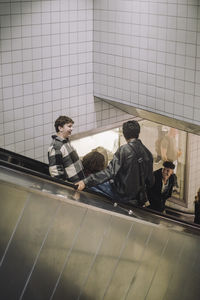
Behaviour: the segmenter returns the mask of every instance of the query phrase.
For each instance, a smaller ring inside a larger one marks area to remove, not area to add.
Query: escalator
[[[76,188],[72,183],[63,181],[55,178],[52,178],[49,174],[49,169],[48,165],[44,163],[27,157],[8,150],[1,148],[0,149],[0,164],[2,165],[9,166],[17,170],[24,170],[22,171],[28,174],[33,174],[49,181],[60,183],[60,184],[65,185]],[[186,222],[187,223],[192,223],[190,222],[194,220],[194,214],[190,213],[166,206],[166,213],[174,219],[177,220],[181,220]],[[129,211],[129,207],[126,207],[126,205],[124,205],[128,211]],[[91,192],[89,193],[98,194],[97,192]],[[156,213],[155,210],[154,213]]]
[[[136,299],[140,300],[145,299],[159,300],[164,299],[176,300],[183,299],[199,299],[199,290],[200,272],[199,268],[200,232],[199,227],[177,219],[139,208],[115,205],[107,199],[94,193],[74,191],[73,184],[67,184],[52,178],[48,174],[46,165],[2,149],[0,155],[0,299],[33,299],[37,300],[42,299],[93,299]]]

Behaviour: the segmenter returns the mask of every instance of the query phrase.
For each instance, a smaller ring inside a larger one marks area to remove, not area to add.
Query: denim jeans
[[[141,205],[139,205],[138,200],[135,199],[127,201],[123,201],[123,200],[119,194],[113,190],[111,185],[109,181],[108,181],[94,187],[90,187],[90,189],[94,191],[102,194],[103,195],[107,196],[113,200],[115,202],[123,202],[128,204],[132,204],[136,206],[139,206],[137,205],[141,206]]]
[[[120,200],[120,196],[117,193],[113,191],[112,187],[109,181],[105,182],[94,187],[90,187],[90,189],[97,192],[109,197],[114,201],[118,202],[122,201]]]

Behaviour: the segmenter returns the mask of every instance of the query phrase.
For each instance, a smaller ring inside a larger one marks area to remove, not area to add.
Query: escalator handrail
[[[0,157],[0,165],[19,171],[42,178],[46,180],[50,181],[66,186],[70,187],[76,190],[77,186],[74,184],[67,181],[64,181],[51,176],[32,169],[27,168],[23,166],[19,165],[3,160]],[[28,162],[29,161],[36,164],[41,166],[45,166],[45,168],[48,168],[48,165],[46,164],[19,154],[15,154],[14,152],[0,148],[0,153],[1,151],[5,154],[10,155],[15,159],[15,158],[19,158],[24,162]],[[194,226],[199,229],[199,225],[194,223],[194,224],[190,222],[184,220],[180,220],[180,219],[174,216],[168,215],[152,210],[148,209],[150,212],[163,218],[172,220],[180,222],[186,224],[190,226]],[[130,210],[134,208],[140,209],[144,209],[134,205],[121,203],[117,203],[119,209],[123,210],[127,210],[126,211],[128,215]],[[103,201],[108,202],[114,204],[114,201],[110,198],[105,196],[103,197]],[[86,188],[84,191],[88,192],[92,194],[103,196],[97,192],[91,191],[92,190]],[[179,210],[175,208],[173,209],[178,212]]]
[[[28,161],[42,166],[46,166],[44,167],[48,166],[47,164],[42,162],[28,157],[17,153],[11,151],[3,148],[0,148],[0,154],[3,153],[4,155],[11,156],[16,159],[17,158],[21,159],[21,161]]]
[[[54,177],[52,177],[43,173],[30,169],[27,168],[19,165],[13,164],[9,162],[5,161],[1,159],[0,160],[0,165],[2,165],[9,168],[19,171],[21,171],[27,174],[34,175],[41,178],[52,181],[56,183],[58,183],[66,186],[71,187],[75,189],[77,189],[77,186],[72,183],[58,179]]]
[[[166,215],[162,213],[152,210],[139,207],[131,204],[119,203],[114,202],[108,197],[102,197],[101,201],[111,204],[114,206],[117,204],[119,211],[120,212],[127,215],[131,215],[131,211],[135,209],[140,210],[145,210],[146,212],[150,212],[151,214],[156,215],[162,218],[163,219],[177,222],[182,225],[186,225],[186,226],[191,228],[200,229],[200,226],[197,224],[185,221],[186,220],[181,220],[178,218],[170,215]],[[24,167],[17,165],[11,163],[0,159],[0,165],[1,165],[10,169],[13,169],[31,175],[39,177],[43,179],[57,183],[66,186],[76,189],[78,187],[72,183],[61,180],[33,170],[28,169]],[[102,195],[96,192],[86,189],[85,190],[85,191],[90,193],[91,194],[97,194],[95,195],[103,196]]]
[[[40,166],[43,170],[43,168],[47,170],[49,168],[48,164],[44,163],[39,161],[22,155],[11,151],[6,149],[0,148],[0,154],[3,153],[8,157],[10,156],[15,159],[19,159],[21,163],[22,162],[25,162],[23,163],[29,162],[33,164],[34,165]],[[171,209],[175,212],[179,213],[183,213],[192,214],[192,213],[182,211],[176,208],[173,208],[169,207],[169,209]],[[56,182],[66,185],[67,185],[65,181],[64,183],[62,180],[56,180]],[[49,175],[46,179],[51,179],[53,178]],[[40,174],[44,174],[39,171],[37,172]],[[74,184],[72,187],[76,188],[76,186]],[[29,169],[25,167],[24,167],[22,168]],[[69,182],[70,186],[72,185]],[[167,205],[166,208],[167,209],[168,209]],[[54,179],[53,181],[55,181],[55,178]],[[32,169],[32,170],[36,171],[33,169]],[[1,157],[0,160],[1,162]]]

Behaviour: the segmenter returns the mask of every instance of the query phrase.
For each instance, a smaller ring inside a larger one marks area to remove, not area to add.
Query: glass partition
[[[186,162],[186,151],[187,133],[178,129],[151,122],[146,120],[140,121],[141,127],[141,131],[140,138],[148,149],[150,150],[153,155],[154,159],[154,171],[162,167],[163,162],[167,160],[172,161],[175,165],[174,173],[176,174],[177,178],[177,186],[174,187],[173,194],[173,198],[178,199],[182,201],[184,200],[184,182]]]
[[[183,131],[167,126],[146,120],[139,121],[141,127],[140,138],[145,145],[151,152],[153,156],[154,160],[154,171],[162,167],[163,161],[168,160],[172,161],[175,165],[175,169],[174,171],[177,177],[177,185],[174,187],[173,194],[171,201],[181,204],[184,204],[184,190],[186,158],[186,151],[187,133]],[[103,149],[107,156],[107,162],[112,159],[113,154],[114,154],[118,147],[122,145],[126,142],[123,136],[121,127],[109,130],[83,138],[78,140],[74,140],[72,143],[76,149],[80,157],[82,157],[90,151],[99,147]]]

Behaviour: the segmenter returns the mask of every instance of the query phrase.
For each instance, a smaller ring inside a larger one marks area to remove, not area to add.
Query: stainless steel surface
[[[134,210],[134,217],[117,213],[117,208],[113,208],[108,204],[103,205],[100,197],[86,193],[77,193],[71,188],[52,183],[48,183],[38,178],[15,171],[10,170],[0,166],[0,299],[6,300],[23,299],[34,300],[47,299],[89,299],[93,300],[100,299],[134,299],[169,300],[190,299],[196,300],[200,298],[199,288],[200,276],[199,264],[200,236],[200,229],[195,229],[174,221],[170,221],[158,216],[152,216],[147,211]]]
[[[171,117],[166,116],[156,113],[141,109],[135,107],[127,104],[125,104],[107,99],[102,99],[98,97],[94,97],[97,99],[100,99],[117,108],[135,117],[137,117],[148,120],[168,126],[172,127],[191,133],[195,134],[200,135],[200,126],[196,124],[187,122],[182,120],[175,119]]]

